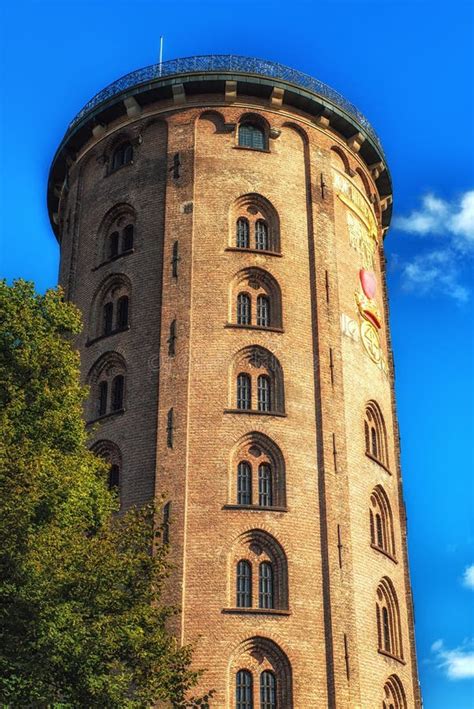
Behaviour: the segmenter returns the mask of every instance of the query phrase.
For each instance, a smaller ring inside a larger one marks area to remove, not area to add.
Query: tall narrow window
[[[390,503],[387,495],[381,485],[377,485],[372,492],[370,500],[370,537],[371,545],[377,549],[386,553],[395,559],[395,544],[392,513]]]
[[[179,152],[174,154],[173,159],[173,178],[177,180],[180,176],[180,169],[181,163],[180,156]]]
[[[119,232],[114,230],[109,236],[109,258],[113,258],[118,255],[119,251]]]
[[[236,607],[251,607],[251,582],[252,584],[251,575],[251,566],[249,562],[245,560],[240,560],[237,566],[236,589]]]
[[[268,297],[260,294],[257,298],[257,325],[261,327],[270,327],[270,301]]]
[[[134,241],[134,228],[133,224],[130,224],[125,227],[123,234],[123,252],[129,251],[133,249]]]
[[[242,325],[247,325],[251,324],[251,300],[249,295],[245,293],[239,293],[237,297],[237,324]]]
[[[238,141],[239,146],[242,147],[264,150],[265,148],[265,137],[264,130],[255,124],[249,123],[243,123],[239,126]]]
[[[271,412],[271,382],[269,377],[265,375],[260,375],[257,380],[258,398],[258,410],[262,412]]]
[[[99,383],[99,396],[98,415],[101,416],[106,414],[107,412],[108,384],[107,381],[103,381]]]
[[[262,562],[259,567],[259,608],[266,609],[270,609],[274,608],[273,577],[273,570],[272,565],[268,562]]]
[[[109,471],[108,484],[109,490],[116,490],[119,488],[120,476],[120,472],[118,464],[112,464]]]
[[[260,674],[260,709],[276,709],[277,705],[276,700],[276,679],[274,673],[268,670],[266,670]]]
[[[236,679],[236,709],[253,709],[253,699],[252,676],[248,670],[241,670],[237,672]]]
[[[250,376],[244,373],[240,373],[237,378],[237,409],[244,410],[249,410],[251,407],[251,381]]]
[[[129,300],[128,296],[123,296],[119,298],[117,305],[117,329],[124,329],[128,327],[129,305]]]
[[[239,248],[250,248],[249,227],[249,223],[247,219],[242,217],[237,220],[236,237],[236,246]]]
[[[238,463],[237,486],[237,503],[241,505],[248,505],[252,504],[252,472],[250,464],[244,460]]]
[[[402,639],[399,607],[395,590],[393,584],[388,577],[384,577],[381,581],[377,590],[376,607],[376,612],[378,643],[379,652],[388,653],[392,656],[401,659],[403,658]]]
[[[261,250],[270,250],[268,231],[268,227],[265,221],[261,220],[258,220],[255,225],[255,241],[256,249]]]
[[[384,466],[388,468],[387,442],[387,438],[385,425],[382,414],[378,405],[374,400],[367,404],[366,408],[364,425],[366,453],[371,457],[376,460]]]
[[[375,516],[376,528],[376,543],[378,547],[383,549],[384,547],[383,530],[382,526],[382,522],[380,514],[376,514]]]
[[[372,428],[371,433],[371,446],[370,451],[372,455],[376,458],[378,458],[377,434],[377,433],[375,429],[376,428]]]
[[[168,545],[169,541],[170,521],[171,506],[171,502],[167,502],[163,508],[163,543]]]
[[[383,606],[382,611],[382,627],[383,649],[388,652],[391,652],[390,631],[389,614],[387,608]]]
[[[124,379],[123,375],[118,375],[113,379],[112,386],[112,410],[115,411],[121,410],[123,407],[124,383]]]
[[[172,259],[171,263],[172,265],[172,277],[177,278],[178,276],[178,264],[180,260],[179,255],[179,241],[174,241],[172,251]]]
[[[173,444],[174,422],[174,413],[173,408],[170,408],[167,415],[167,429],[166,427],[167,435],[167,445],[169,448],[173,448]]]
[[[175,354],[176,330],[176,320],[173,320],[170,324],[169,332],[168,345],[168,356],[174,356]]]
[[[264,463],[259,466],[258,473],[259,505],[267,507],[272,505],[272,473],[270,465],[266,463]]]
[[[104,305],[103,312],[103,334],[108,335],[112,333],[113,327],[113,302],[109,302]]]

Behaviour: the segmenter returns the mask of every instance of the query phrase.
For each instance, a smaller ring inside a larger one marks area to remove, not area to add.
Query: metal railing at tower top
[[[327,100],[353,117],[381,150],[381,145],[377,135],[369,122],[359,110],[339,93],[327,85],[304,73],[278,63],[255,58],[232,55],[204,55],[170,60],[159,64],[155,64],[132,72],[113,82],[94,96],[81,110],[70,123],[69,130],[73,129],[85,115],[102,103],[131,88],[142,84],[152,82],[175,75],[204,73],[208,72],[217,73],[221,72],[253,75],[280,80],[307,90]]]

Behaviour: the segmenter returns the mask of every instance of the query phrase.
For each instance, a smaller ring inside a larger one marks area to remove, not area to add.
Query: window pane
[[[246,374],[238,374],[237,383],[237,409],[249,410],[251,407],[251,382],[250,377]]]
[[[112,258],[118,255],[119,249],[119,232],[115,231],[110,234],[109,239],[109,258]]]
[[[246,670],[241,670],[237,673],[236,680],[236,709],[253,709],[252,677],[251,673]]]
[[[237,504],[250,505],[252,501],[251,488],[251,467],[249,463],[245,461],[243,461],[238,464],[237,489]]]
[[[236,244],[238,248],[249,248],[250,244],[249,241],[249,224],[247,219],[243,218],[239,218],[237,221]]]
[[[261,464],[259,467],[259,476],[258,480],[259,492],[259,506],[272,506],[272,472],[269,464]]]
[[[271,412],[271,390],[270,381],[269,377],[265,375],[258,376],[258,410],[262,412]]]
[[[258,126],[250,123],[244,123],[239,126],[239,146],[263,150],[265,147],[265,141],[264,130]]]
[[[237,324],[242,325],[247,325],[251,324],[251,301],[250,296],[244,293],[240,293],[237,298]]]
[[[257,325],[263,327],[270,327],[270,302],[268,297],[260,295],[257,299]]]
[[[123,296],[118,300],[117,315],[117,329],[125,329],[128,325],[128,321],[129,301],[128,296]]]
[[[114,378],[112,388],[112,410],[116,411],[123,408],[124,377],[121,375],[119,375]]]
[[[264,671],[260,677],[260,709],[276,709],[277,706],[276,701],[276,682],[275,675],[269,671]]]
[[[270,609],[274,607],[273,590],[273,570],[272,565],[268,562],[262,562],[259,567],[259,607],[265,609]]]
[[[236,603],[237,607],[251,607],[251,566],[249,562],[244,560],[238,562],[237,568],[236,589]]]
[[[268,231],[268,227],[266,223],[262,220],[257,220],[255,227],[256,249],[261,250],[270,250],[269,244]]]
[[[131,223],[125,227],[123,234],[123,251],[128,251],[133,249],[134,239],[134,227]]]
[[[110,467],[108,484],[110,490],[118,489],[119,485],[119,466],[114,464]]]

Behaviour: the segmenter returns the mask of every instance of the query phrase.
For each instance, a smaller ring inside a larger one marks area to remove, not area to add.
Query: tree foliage
[[[70,339],[81,330],[80,314],[74,306],[64,303],[59,288],[37,296],[32,285],[19,280],[11,286],[0,281],[0,520],[0,703],[9,706],[102,707],[146,707],[154,704],[177,707],[206,705],[207,697],[185,701],[199,674],[190,670],[191,647],[180,647],[166,630],[166,622],[177,611],[160,603],[162,587],[168,571],[165,547],[156,541],[155,512],[151,507],[116,516],[117,498],[106,486],[107,465],[87,450],[87,435],[81,415],[86,390],[79,384],[79,360]]]

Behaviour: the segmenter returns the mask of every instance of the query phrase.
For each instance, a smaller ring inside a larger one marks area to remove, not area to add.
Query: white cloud
[[[413,211],[407,216],[394,217],[394,228],[413,234],[433,238],[426,243],[431,247],[422,253],[418,253],[409,261],[400,264],[402,276],[402,284],[405,289],[422,294],[441,292],[459,302],[465,302],[469,299],[470,291],[463,283],[463,271],[474,255],[474,190],[469,190],[455,200],[447,201],[430,192],[422,198],[421,208]]]
[[[435,656],[438,667],[444,671],[449,679],[454,680],[474,678],[474,645],[473,641],[467,641],[460,647],[450,650],[445,648],[443,640],[437,640],[432,644],[431,649]]]
[[[473,564],[465,568],[463,575],[463,585],[468,588],[474,590],[474,564]]]
[[[454,235],[465,240],[468,245],[474,245],[474,190],[470,190],[451,202],[442,199],[431,193],[426,194],[422,199],[421,209],[412,211],[408,216],[401,216],[395,217],[393,227],[413,234],[443,234],[447,236]]]

